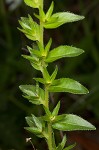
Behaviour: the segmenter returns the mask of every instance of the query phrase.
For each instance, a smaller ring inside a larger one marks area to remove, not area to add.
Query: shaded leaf
[[[31,103],[38,105],[43,104],[44,106],[45,103],[44,98],[45,100],[44,96],[44,92],[43,89],[39,88],[38,93],[35,86],[31,85],[22,85],[18,87],[20,88],[20,90],[24,93],[24,97],[28,99]]]

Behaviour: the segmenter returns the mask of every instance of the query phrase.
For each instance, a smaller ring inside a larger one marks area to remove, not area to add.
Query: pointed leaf
[[[51,112],[50,111],[47,107],[43,106],[44,109],[47,116],[48,117],[52,116],[51,115]],[[48,118],[48,120],[49,120],[49,119]]]
[[[56,145],[55,140],[54,133],[52,133],[52,140],[53,148],[56,150]]]
[[[66,57],[74,57],[79,55],[83,53],[84,51],[81,49],[70,46],[60,46],[56,48],[55,48],[49,52],[47,58],[46,57],[46,62],[49,62],[47,63],[52,62],[61,58]]]
[[[57,116],[60,108],[60,100],[54,109],[52,113],[52,116]]]
[[[66,78],[62,78],[60,79],[54,80],[52,84],[49,88],[49,91],[52,92],[67,92],[75,94],[84,94],[88,93],[88,90],[82,85],[78,82],[72,79]]]
[[[62,141],[58,146],[56,149],[57,150],[63,150],[64,147],[66,143],[66,135],[65,135],[62,140]]]
[[[58,121],[55,122],[55,120],[52,126],[54,129],[65,131],[69,131],[82,130],[95,130],[96,129],[92,124],[87,121],[76,115],[68,114],[66,114],[64,118],[62,120]],[[59,116],[55,117],[58,118],[58,117]]]
[[[45,84],[46,83],[44,79],[42,78],[33,78],[34,80],[43,84]]]
[[[57,65],[53,73],[50,78],[51,82],[53,82],[56,77],[58,70],[58,68]]]
[[[48,53],[50,49],[52,42],[52,40],[51,37],[48,43],[45,48],[45,52]]]
[[[46,20],[49,20],[50,16],[51,17],[54,7],[54,2],[52,2],[49,9],[48,10],[46,14]]]
[[[63,149],[64,150],[69,150],[73,149],[76,145],[76,143],[73,144]]]
[[[50,18],[44,25],[45,28],[48,28],[50,29],[53,28],[51,29],[56,28],[66,23],[78,21],[84,19],[84,17],[82,16],[76,15],[72,13],[68,12],[61,12],[53,14]]]

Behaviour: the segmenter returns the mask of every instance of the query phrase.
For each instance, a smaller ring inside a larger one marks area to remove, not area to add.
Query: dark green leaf
[[[19,87],[22,92],[24,93],[24,97],[26,98],[31,102],[38,105],[42,104],[45,105],[45,101],[44,100],[45,98],[43,89],[39,88],[38,92],[37,93],[37,88],[35,86],[31,85],[22,85]]]
[[[69,131],[82,130],[95,130],[96,129],[92,124],[78,116],[70,114],[66,114],[64,118],[62,120],[58,121],[55,122],[55,120],[52,126],[54,129],[65,131]],[[59,116],[55,117],[58,118],[58,117]]]
[[[25,129],[32,133],[36,134],[40,134],[41,132],[41,130],[35,127],[25,127]]]
[[[83,53],[84,51],[81,49],[70,46],[60,46],[56,48],[55,48],[49,52],[47,58],[46,57],[46,62],[49,62],[47,63],[52,62],[61,58],[66,57],[74,57],[79,55]]]
[[[88,90],[82,85],[78,82],[72,79],[66,78],[62,78],[60,79],[54,80],[52,84],[49,88],[49,91],[52,92],[67,92],[75,94],[84,94],[88,93]]]
[[[33,121],[35,122],[36,127],[40,129],[41,131],[42,129],[42,124],[40,120],[32,114]]]

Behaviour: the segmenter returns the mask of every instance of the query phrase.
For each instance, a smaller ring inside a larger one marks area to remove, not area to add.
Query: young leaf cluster
[[[21,85],[19,89],[23,92],[23,96],[27,99],[33,104],[37,105],[41,105],[44,109],[45,115],[38,117],[32,114],[31,116],[27,117],[26,116],[26,121],[29,126],[30,127],[25,127],[25,129],[34,134],[40,138],[44,138],[47,142],[49,150],[68,150],[72,149],[75,145],[76,144],[70,145],[71,146],[65,148],[66,141],[66,136],[63,137],[62,142],[57,145],[57,147],[55,143],[54,130],[55,129],[63,131],[87,130],[95,130],[95,127],[87,121],[76,115],[72,114],[66,114],[58,115],[60,107],[60,101],[53,110],[54,111],[50,111],[49,106],[49,93],[52,92],[66,92],[74,94],[87,94],[88,90],[82,85],[79,82],[69,78],[64,78],[56,79],[56,77],[58,72],[58,68],[56,65],[55,69],[51,75],[49,73],[47,67],[49,64],[59,59],[67,57],[73,57],[78,56],[84,52],[82,49],[71,46],[66,45],[62,45],[53,49],[51,49],[52,41],[51,37],[46,45],[45,43],[44,45],[43,37],[44,39],[44,29],[53,29],[58,27],[66,23],[68,23],[78,21],[84,19],[84,17],[68,12],[63,12],[53,13],[54,7],[54,2],[52,2],[47,12],[44,12],[43,6],[44,4],[43,0],[24,0],[25,3],[29,6],[33,8],[35,8],[39,10],[39,14],[34,14],[34,16],[40,21],[37,24],[29,14],[28,17],[22,17],[19,21],[20,26],[22,27],[18,29],[23,32],[27,38],[31,40],[31,41],[35,41],[36,46],[31,47],[27,46],[28,51],[30,52],[30,56],[24,55],[22,56],[27,59],[29,61],[33,68],[41,72],[42,74],[42,78],[36,78],[35,76],[34,80],[36,81],[36,85]],[[39,87],[39,83],[44,84],[43,88]]]

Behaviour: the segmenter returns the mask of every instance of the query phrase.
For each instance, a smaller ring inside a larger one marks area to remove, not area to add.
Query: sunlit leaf
[[[24,0],[24,1],[26,4],[27,5],[34,8],[39,8],[40,4],[40,0]]]
[[[60,13],[56,13],[51,16],[49,20],[45,22],[44,27],[47,28],[51,29],[52,27],[52,29],[55,28],[56,28],[66,23],[78,21],[84,19],[84,16],[75,15],[75,14],[68,12],[58,12]]]
[[[81,49],[70,46],[60,46],[56,48],[55,48],[49,52],[47,58],[46,57],[46,62],[49,62],[47,63],[52,62],[61,58],[66,57],[74,57],[79,55],[83,53],[84,51]]]

